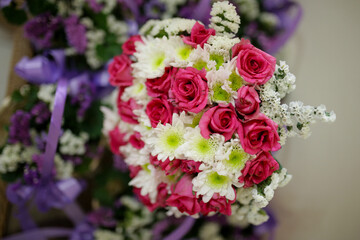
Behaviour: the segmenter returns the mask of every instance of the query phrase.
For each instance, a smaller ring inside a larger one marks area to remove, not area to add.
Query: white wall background
[[[294,177],[288,186],[277,191],[272,205],[277,215],[279,223],[276,240],[317,240],[360,239],[360,107],[359,103],[360,85],[360,0],[299,0],[304,8],[304,18],[298,31],[287,47],[287,55],[292,71],[297,75],[297,88],[289,100],[301,100],[305,103],[311,105],[326,104],[329,109],[333,109],[337,114],[337,121],[333,124],[317,124],[312,127],[313,134],[308,140],[296,139],[290,139],[285,147],[279,155],[279,159]],[[11,32],[0,27],[0,99],[2,99],[5,90],[11,56],[12,42]]]

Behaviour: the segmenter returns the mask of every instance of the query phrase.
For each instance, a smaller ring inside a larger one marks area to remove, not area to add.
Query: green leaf
[[[22,167],[18,167],[18,169],[14,172],[8,172],[4,174],[1,174],[1,178],[6,182],[15,182],[15,181],[23,176],[23,170],[22,172],[23,168]]]
[[[56,8],[54,4],[49,3],[49,1],[39,0],[27,0],[27,6],[29,10],[32,15],[38,15],[45,12],[50,12],[54,13],[56,12]]]
[[[8,22],[9,22],[16,25],[20,25],[24,24],[27,20],[26,12],[24,10],[18,9],[17,10],[15,6],[9,5],[11,6],[4,7],[2,10],[3,13]]]

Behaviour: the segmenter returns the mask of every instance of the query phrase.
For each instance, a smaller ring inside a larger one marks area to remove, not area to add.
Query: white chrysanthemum
[[[147,93],[145,82],[147,80],[143,79],[136,79],[133,81],[133,85],[129,86],[130,87],[125,88],[123,95],[121,96],[121,100],[125,102],[132,98],[135,100],[138,105],[147,105],[147,104],[151,99],[149,95]]]
[[[103,106],[101,106],[100,109],[101,111],[104,115],[104,120],[103,124],[102,133],[106,136],[108,136],[109,131],[110,131],[115,128],[115,127],[118,123],[120,120],[120,118],[118,112],[111,109],[107,107]]]
[[[204,48],[202,48],[198,45],[196,49],[195,49],[191,52],[189,57],[188,60],[189,63],[188,66],[193,67],[199,70],[205,69],[208,70],[216,69],[216,61],[210,59],[210,47],[207,43],[206,45],[205,43]]]
[[[194,128],[188,127],[184,136],[185,141],[177,150],[177,155],[183,155],[186,159],[203,162],[209,163],[213,162],[215,158],[215,154],[220,145],[224,144],[224,137],[218,134],[214,134],[208,139],[206,139],[201,135],[199,125]]]
[[[153,165],[147,164],[143,166],[143,170],[140,170],[139,172],[129,183],[130,186],[133,186],[141,189],[141,195],[145,196],[149,194],[150,201],[155,204],[156,198],[158,193],[157,188],[159,184],[167,179],[164,172],[155,168]]]
[[[124,160],[127,165],[139,166],[144,165],[149,163],[149,152],[146,147],[145,147],[140,150],[137,149],[132,146],[131,144],[126,144],[128,145],[122,146],[119,149],[121,153],[125,155],[125,156]]]
[[[225,62],[229,61],[230,59],[230,51],[234,45],[241,41],[240,40],[239,38],[231,38],[233,39],[223,36],[218,36],[214,35],[216,36],[210,36],[207,43],[211,46],[210,49],[210,54],[212,55],[221,56]]]
[[[218,150],[215,156],[215,158],[217,161],[214,166],[214,170],[218,172],[218,173],[222,175],[226,175],[232,177],[233,181],[236,181],[241,175],[241,171],[245,165],[246,161],[248,161],[251,156],[244,151],[240,144],[239,139],[231,139],[231,141],[227,142],[221,147]]]
[[[146,144],[148,144],[152,155],[155,156],[157,155],[158,159],[164,161],[168,158],[172,160],[181,156],[177,150],[185,141],[184,135],[186,134],[184,123],[182,117],[174,113],[172,120],[172,125],[168,123],[166,125],[158,124],[157,127],[152,130],[152,136],[145,139]]]
[[[195,191],[197,195],[203,195],[203,200],[206,204],[212,198],[215,193],[217,193],[221,196],[225,196],[228,200],[235,200],[235,194],[234,190],[232,186],[233,182],[230,177],[223,175],[219,175],[216,171],[210,170],[205,170],[201,172],[192,180],[193,186],[193,191]]]
[[[169,63],[173,61],[174,56],[171,54],[173,50],[171,47],[171,45],[166,37],[161,38],[155,38],[153,39],[143,38],[144,43],[140,42],[139,41],[135,43],[137,51],[134,54],[138,61],[132,64],[134,77],[142,79],[159,77],[163,75],[166,66],[169,66]]]
[[[173,50],[174,62],[173,62],[169,65],[180,68],[181,67],[185,67],[187,66],[189,62],[188,60],[190,55],[193,50],[194,49],[190,46],[184,43],[181,37],[177,36],[173,36],[175,37],[170,37],[169,41],[171,42],[171,47]]]
[[[79,136],[74,135],[68,128],[63,134],[60,138],[59,142],[60,144],[60,148],[59,148],[61,153],[67,155],[83,155],[86,151],[86,142],[88,141],[89,137],[88,133],[84,132],[81,132]]]
[[[229,79],[231,74],[231,72],[221,66],[220,68],[221,69],[208,71],[206,77],[208,81],[209,93],[209,98],[211,102],[224,103],[226,103],[225,104],[230,102],[234,105],[235,104],[234,99],[238,98],[237,97],[237,92],[232,90]]]
[[[235,35],[238,31],[240,24],[240,18],[237,13],[236,10],[235,6],[226,1],[222,2],[215,2],[212,7],[211,13],[210,25],[208,26],[216,30],[216,34],[218,35],[222,35],[226,36],[230,38],[235,36]]]

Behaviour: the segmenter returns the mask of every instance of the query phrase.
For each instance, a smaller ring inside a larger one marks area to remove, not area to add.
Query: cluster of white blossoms
[[[232,5],[227,2],[218,2],[213,5],[210,29],[198,22],[184,19],[154,20],[148,22],[141,31],[143,35],[130,38],[125,44],[125,53],[116,57],[109,67],[110,83],[118,88],[118,98],[113,100],[114,110],[102,108],[105,115],[104,132],[109,138],[112,152],[121,156],[130,167],[132,178],[129,184],[136,188],[141,200],[151,209],[158,207],[166,208],[174,216],[189,215],[194,217],[218,213],[230,215],[242,223],[260,224],[268,218],[263,209],[273,197],[275,189],[286,184],[292,178],[273,156],[273,152],[278,151],[285,142],[286,137],[298,135],[305,136],[309,125],[317,120],[328,121],[335,121],[335,113],[327,113],[323,105],[317,108],[305,106],[297,102],[293,102],[288,105],[282,103],[282,99],[295,88],[295,76],[289,72],[288,66],[282,60],[278,66],[274,57],[256,48],[247,40],[233,37],[238,31],[240,19]]]
[[[20,164],[29,163],[33,162],[32,161],[32,155],[38,152],[36,148],[34,147],[28,147],[24,148],[19,142],[18,144],[6,145],[2,151],[1,155],[0,156],[0,173],[4,173],[13,172],[17,170]]]
[[[86,144],[89,139],[89,134],[85,132],[81,132],[78,137],[70,131],[72,130],[67,129],[62,135],[59,140],[60,146],[60,152],[65,155],[81,155],[85,154],[86,150]]]

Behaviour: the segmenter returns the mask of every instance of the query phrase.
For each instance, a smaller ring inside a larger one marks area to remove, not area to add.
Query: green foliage
[[[91,106],[87,111],[85,115],[84,119],[81,124],[81,130],[84,131],[88,133],[91,140],[95,139],[100,138],[103,122],[104,117],[102,112],[100,111],[101,103],[99,100],[97,100],[93,102]]]
[[[35,16],[36,15],[38,15],[42,13],[49,12],[56,13],[56,6],[48,1],[40,0],[27,0],[27,6],[31,14]]]
[[[16,6],[12,5],[10,5],[8,6],[3,8],[2,11],[4,16],[10,24],[21,25],[25,23],[27,20],[27,16],[25,11],[21,9],[17,9]]]
[[[12,172],[8,172],[4,174],[1,174],[1,177],[3,181],[11,183],[11,182],[15,182],[17,179],[22,178],[23,174],[23,172],[24,166],[19,166],[16,171]]]

